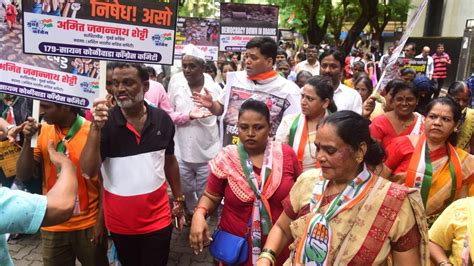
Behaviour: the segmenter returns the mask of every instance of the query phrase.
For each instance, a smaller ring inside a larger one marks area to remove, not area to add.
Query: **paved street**
[[[188,243],[188,239],[189,227],[186,227],[181,234],[174,230],[171,243],[171,250],[168,262],[168,266],[178,266],[193,265],[197,266],[212,265],[212,259],[207,248],[206,248],[204,252],[196,256],[192,252]],[[40,236],[38,233],[34,235],[23,236],[18,240],[11,240],[8,242],[9,246],[9,251],[13,259],[15,265],[20,266],[38,266],[42,265],[42,256]],[[216,218],[213,216],[210,222],[211,232],[212,232],[216,224]],[[81,265],[78,261],[75,265]]]

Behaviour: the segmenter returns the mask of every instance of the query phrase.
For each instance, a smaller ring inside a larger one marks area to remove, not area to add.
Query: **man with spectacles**
[[[295,72],[298,73],[304,70],[308,71],[314,75],[319,75],[320,73],[320,64],[318,60],[317,59],[319,55],[319,53],[318,49],[316,45],[309,45],[306,51],[306,60],[297,64],[295,68]]]

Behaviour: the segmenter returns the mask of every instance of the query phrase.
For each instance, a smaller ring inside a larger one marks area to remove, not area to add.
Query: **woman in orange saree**
[[[399,183],[411,188],[420,189],[427,216],[431,216],[429,223],[435,219],[448,205],[456,199],[473,194],[474,170],[474,157],[456,146],[456,134],[455,129],[461,117],[461,109],[458,103],[448,97],[443,97],[433,100],[427,107],[427,116],[425,120],[425,133],[419,136],[405,136],[395,139],[386,149],[387,154],[382,175],[391,181]]]

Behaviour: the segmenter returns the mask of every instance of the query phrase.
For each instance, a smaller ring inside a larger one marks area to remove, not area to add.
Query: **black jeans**
[[[436,85],[435,88],[433,95],[433,99],[438,98],[440,94],[442,88],[444,84],[445,79],[443,78],[437,78],[439,79],[435,79],[437,83],[437,87]]]
[[[171,225],[160,230],[150,233],[138,235],[125,235],[117,234],[110,232],[117,251],[119,260],[123,266],[163,266],[167,265],[170,247],[170,244],[173,227]]]

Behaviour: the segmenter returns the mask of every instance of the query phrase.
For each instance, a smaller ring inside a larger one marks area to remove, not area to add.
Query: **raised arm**
[[[104,99],[96,99],[91,110],[93,120],[91,126],[86,143],[82,151],[80,158],[81,172],[85,178],[89,178],[98,175],[100,167],[102,161],[100,151],[100,147],[101,131],[103,127],[108,119],[108,108],[106,104],[108,100]]]
[[[21,181],[26,181],[30,179],[33,175],[38,166],[38,162],[34,158],[34,154],[33,149],[31,146],[31,139],[34,134],[38,131],[39,124],[32,117],[28,117],[26,122],[23,124],[23,128],[24,140],[22,149],[16,165],[16,178]]]

